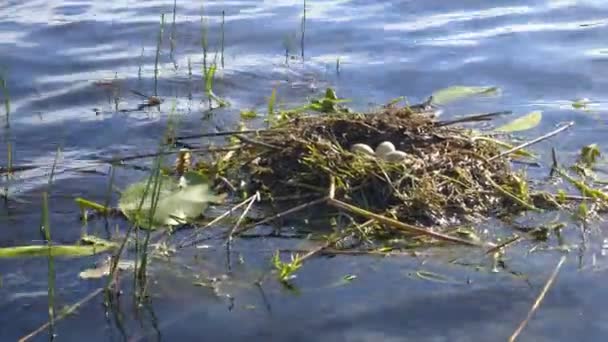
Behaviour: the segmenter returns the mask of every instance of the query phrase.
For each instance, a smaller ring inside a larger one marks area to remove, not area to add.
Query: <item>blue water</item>
[[[584,145],[597,142],[605,150],[608,73],[608,5],[603,1],[329,1],[307,1],[303,62],[301,56],[302,1],[177,1],[173,25],[173,1],[25,1],[0,3],[0,70],[6,79],[11,100],[10,128],[3,128],[0,164],[5,166],[9,141],[15,165],[38,165],[36,169],[19,173],[9,184],[10,201],[0,209],[0,247],[39,243],[40,197],[58,148],[58,171],[88,165],[99,174],[60,172],[51,191],[51,218],[54,241],[73,244],[84,230],[104,236],[107,232],[103,222],[91,222],[84,229],[72,198],[79,196],[103,202],[107,189],[109,165],[96,163],[101,158],[153,151],[164,131],[171,110],[180,117],[180,132],[188,134],[235,128],[242,108],[265,110],[267,98],[276,87],[280,106],[293,106],[331,86],[355,108],[363,110],[403,95],[412,103],[423,101],[435,90],[453,85],[500,86],[501,96],[462,101],[444,107],[444,116],[511,109],[516,116],[540,109],[544,115],[541,125],[519,136],[535,137],[564,122],[575,121],[573,129],[533,147],[544,166],[528,171],[537,177],[548,173],[550,147],[556,147],[565,163]],[[297,275],[297,293],[285,290],[270,277],[259,288],[253,284],[269,270],[269,260],[275,248],[305,248],[303,241],[238,240],[234,253],[246,261],[226,277],[224,250],[220,243],[210,242],[211,248],[182,250],[169,260],[154,260],[149,305],[137,311],[132,307],[126,279],[118,316],[105,312],[100,295],[57,324],[58,341],[232,340],[357,341],[479,341],[506,340],[525,316],[562,253],[548,250],[526,258],[530,244],[522,243],[506,255],[510,272],[491,273],[491,261],[470,250],[437,251],[417,257],[342,256],[312,259]],[[604,306],[606,275],[601,249],[604,223],[595,223],[582,249],[578,228],[568,226],[568,243],[579,245],[569,256],[555,284],[521,336],[521,341],[603,340],[607,327]],[[0,338],[7,341],[17,340],[47,321],[47,265],[44,259],[0,260]],[[57,261],[58,307],[70,305],[105,284],[105,280],[80,280],[77,273],[99,261],[98,257]],[[209,60],[220,47],[222,11],[225,15],[225,68],[219,68],[213,91],[230,102],[232,106],[208,113],[202,78],[201,14],[208,24]],[[165,98],[161,109],[135,110],[142,101],[131,89]],[[155,55],[161,13],[166,13],[158,83],[154,81]],[[122,188],[145,175],[131,169],[117,169],[115,183]],[[450,280],[437,283],[416,277],[416,270],[434,271]],[[219,278],[217,291],[192,284],[208,278]],[[588,111],[572,108],[572,100],[589,98]],[[456,257],[482,268],[450,263]],[[349,274],[358,276],[348,283],[342,279]],[[293,57],[285,64],[285,48]],[[45,331],[36,340],[49,338]]]

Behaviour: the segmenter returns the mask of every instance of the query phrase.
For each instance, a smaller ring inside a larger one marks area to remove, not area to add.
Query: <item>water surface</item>
[[[9,185],[11,200],[0,209],[0,246],[26,245],[39,242],[40,196],[57,150],[61,149],[58,171],[94,163],[102,158],[154,151],[165,129],[170,111],[179,116],[181,133],[188,134],[235,128],[241,108],[265,109],[267,98],[275,87],[281,106],[300,105],[307,96],[317,96],[329,85],[361,111],[403,95],[412,103],[424,101],[434,90],[452,85],[500,86],[502,96],[457,102],[443,109],[446,116],[511,109],[517,116],[537,109],[545,112],[542,124],[520,136],[533,138],[563,122],[575,121],[575,128],[533,147],[543,163],[550,164],[549,149],[556,146],[565,163],[585,144],[597,143],[605,150],[608,53],[606,42],[608,6],[604,1],[352,1],[307,1],[303,61],[301,57],[302,1],[177,1],[174,14],[174,1],[5,1],[0,7],[0,68],[8,83],[11,100],[10,128],[3,129],[0,161],[4,166],[10,141],[15,165],[38,165],[42,167],[21,173]],[[57,325],[59,341],[97,341],[198,340],[202,338],[226,340],[363,341],[474,341],[505,340],[522,320],[558,260],[560,252],[544,252],[525,257],[530,245],[524,243],[509,252],[508,269],[492,274],[490,260],[469,250],[438,251],[429,256],[384,258],[343,256],[313,259],[297,274],[296,292],[286,290],[270,278],[260,288],[254,284],[269,268],[269,260],[275,248],[305,248],[300,241],[238,240],[234,252],[246,261],[226,277],[224,249],[219,241],[208,249],[183,250],[171,259],[154,261],[150,304],[136,312],[126,292],[119,308],[106,315],[100,296]],[[606,274],[600,248],[604,233],[602,223],[595,225],[580,253],[571,253],[555,285],[520,339],[532,341],[603,340],[607,329],[604,305]],[[0,260],[0,336],[7,341],[17,340],[47,321],[47,263],[44,259]],[[106,195],[108,164],[95,164],[96,174],[60,172],[51,192],[51,217],[54,241],[68,243],[76,242],[83,229],[73,197],[80,196],[102,202]],[[214,91],[232,106],[208,113],[202,78],[201,14],[208,25],[209,59],[220,47],[222,12],[225,19],[225,66],[219,69]],[[100,258],[57,260],[58,308],[75,302],[106,283],[102,280],[79,281],[77,274]],[[130,89],[166,98],[160,109],[135,110],[142,101]],[[161,13],[166,13],[157,87],[154,78],[155,54]],[[116,170],[116,185],[122,188],[145,175],[129,168]],[[433,282],[414,276],[418,270],[433,271],[451,279],[447,282]],[[570,103],[579,97],[592,99],[588,112],[574,109]],[[218,277],[220,285],[216,291],[192,283]],[[90,222],[86,230],[105,236],[104,222]],[[581,244],[574,225],[565,234],[571,243]],[[539,178],[549,173],[547,165],[528,171]],[[357,275],[350,283],[343,280],[346,275]],[[465,260],[459,264],[450,263],[456,256]],[[285,62],[285,48],[294,56]]]

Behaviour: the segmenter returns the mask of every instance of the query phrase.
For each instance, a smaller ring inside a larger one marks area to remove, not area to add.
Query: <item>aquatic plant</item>
[[[285,283],[294,278],[297,271],[301,268],[302,264],[300,256],[296,254],[295,257],[292,253],[290,262],[283,262],[280,257],[280,253],[276,252],[272,259],[272,263],[274,267],[277,272],[277,277],[280,281]]]

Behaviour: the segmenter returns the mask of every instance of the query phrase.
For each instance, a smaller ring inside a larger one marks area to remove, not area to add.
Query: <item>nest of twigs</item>
[[[287,120],[271,130],[262,131],[249,139],[231,160],[236,162],[241,180],[246,182],[248,191],[258,191],[272,198],[301,198],[303,204],[312,197],[323,197],[332,187],[332,196],[353,206],[416,226],[443,226],[469,222],[505,211],[511,212],[530,208],[527,185],[520,175],[512,170],[509,159],[501,154],[505,149],[497,141],[475,137],[471,131],[437,119],[425,112],[421,113],[407,108],[387,107],[373,114],[337,113],[325,116],[308,116]],[[387,140],[404,153],[399,161],[388,161],[377,156],[351,151],[354,144],[366,144],[373,148]]]

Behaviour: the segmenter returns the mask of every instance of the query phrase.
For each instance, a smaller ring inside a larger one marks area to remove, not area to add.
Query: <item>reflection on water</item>
[[[178,1],[173,25],[173,0],[137,1],[27,1],[0,3],[0,71],[7,77],[11,99],[11,127],[2,131],[3,147],[10,139],[15,164],[47,166],[22,173],[10,183],[12,200],[0,209],[0,246],[28,244],[39,239],[40,186],[46,184],[49,168],[58,147],[63,151],[59,170],[89,165],[103,158],[152,150],[163,132],[170,109],[175,107],[184,135],[235,127],[241,108],[264,108],[273,88],[277,88],[280,105],[294,105],[332,85],[359,110],[401,96],[418,103],[436,89],[458,84],[502,87],[502,97],[459,102],[444,109],[446,116],[511,109],[517,114],[544,110],[543,125],[525,134],[538,135],[565,121],[575,121],[577,126],[557,138],[535,146],[542,161],[550,161],[549,148],[554,145],[566,157],[588,143],[598,143],[604,148],[608,56],[605,36],[608,5],[603,1],[502,1],[499,5],[481,1],[307,1],[305,47],[305,62],[300,60],[302,1]],[[103,308],[101,295],[58,324],[59,340],[158,340],[239,339],[472,341],[505,340],[524,317],[559,256],[559,252],[540,252],[525,258],[528,244],[517,247],[507,261],[508,270],[491,274],[489,260],[466,251],[450,251],[453,255],[412,258],[339,257],[314,259],[299,272],[296,291],[288,291],[270,279],[257,286],[256,281],[269,270],[268,261],[273,250],[294,243],[270,239],[238,241],[234,248],[234,261],[242,256],[245,264],[237,265],[226,278],[224,249],[211,241],[209,250],[185,251],[171,261],[156,260],[151,296],[143,307],[133,308],[128,291],[108,308]],[[522,335],[522,340],[601,340],[608,328],[600,298],[604,297],[605,258],[598,254],[600,229],[595,229],[595,237],[579,247],[580,261],[573,252],[546,300]],[[0,322],[3,340],[15,340],[46,322],[46,260],[4,260],[0,262]],[[55,239],[68,244],[76,240],[82,230],[73,196],[102,200],[107,188],[107,165],[96,163],[97,174],[62,172],[53,188],[51,210]],[[204,94],[201,14],[207,18],[210,59],[220,48],[222,11],[225,15],[225,68],[219,69],[213,90],[232,105],[208,114]],[[71,304],[105,284],[103,280],[79,281],[76,274],[98,261],[94,258],[58,261],[58,307]],[[153,108],[131,111],[142,102],[131,90],[153,94],[156,43],[161,13],[166,13],[165,37],[160,56],[159,95],[166,99],[160,111]],[[118,169],[115,184],[121,188],[142,176],[140,171]],[[410,276],[420,270],[436,272],[455,282],[434,282]],[[589,112],[572,108],[573,99],[590,98]],[[103,223],[89,222],[88,232],[104,232]],[[565,232],[571,243],[579,244],[578,232]],[[548,168],[529,170],[534,176],[546,176]],[[7,160],[7,148],[0,148],[0,162]],[[285,63],[285,49],[295,57]],[[347,275],[357,276],[344,284]]]

